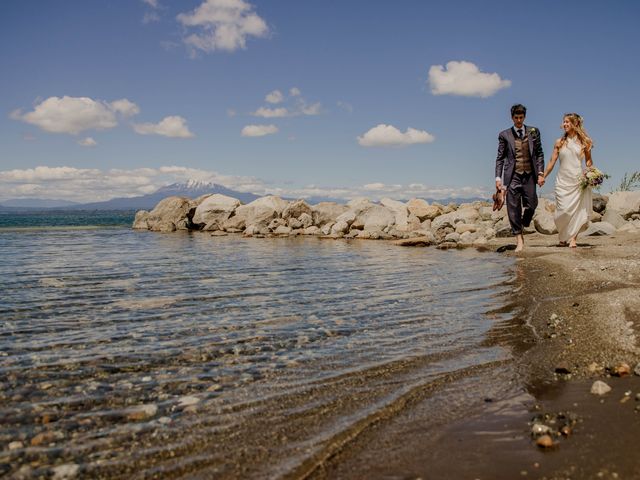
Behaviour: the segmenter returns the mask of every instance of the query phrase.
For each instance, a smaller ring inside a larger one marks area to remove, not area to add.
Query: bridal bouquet
[[[595,167],[592,166],[587,168],[578,178],[581,189],[585,189],[588,187],[592,187],[599,188],[605,179],[610,178],[608,174],[604,173]]]

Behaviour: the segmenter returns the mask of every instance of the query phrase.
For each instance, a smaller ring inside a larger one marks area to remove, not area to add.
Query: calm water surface
[[[63,471],[82,477],[148,478],[271,478],[298,474],[337,449],[360,430],[399,409],[408,395],[434,387],[456,372],[505,360],[507,352],[484,342],[488,331],[507,316],[496,313],[504,304],[513,260],[489,253],[401,248],[375,241],[331,241],[316,239],[249,239],[198,234],[136,232],[127,228],[65,229],[0,230],[0,473],[31,478]]]

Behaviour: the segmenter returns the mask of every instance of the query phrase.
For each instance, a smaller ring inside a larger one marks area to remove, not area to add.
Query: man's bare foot
[[[519,252],[523,251],[524,247],[524,240],[523,235],[518,235],[516,236],[517,240],[517,244],[515,250],[516,253]]]
[[[560,247],[566,247],[568,246],[568,242],[564,241],[560,241],[558,245]]]

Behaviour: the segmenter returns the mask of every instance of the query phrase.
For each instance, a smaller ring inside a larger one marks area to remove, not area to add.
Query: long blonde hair
[[[575,113],[568,113],[563,116],[563,120],[568,119],[573,127],[578,140],[582,146],[582,151],[584,152],[589,149],[593,148],[593,141],[586,132],[583,127],[583,118],[579,114]],[[568,135],[566,131],[561,138],[560,147],[564,146],[568,139]]]

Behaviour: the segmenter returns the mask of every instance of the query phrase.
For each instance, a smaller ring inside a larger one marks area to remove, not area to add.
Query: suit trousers
[[[523,173],[521,174],[514,172],[513,176],[507,190],[507,200],[506,198],[508,216],[513,234],[518,235],[523,233],[523,227],[528,227],[530,224],[537,206],[538,202],[536,191],[536,178],[533,173]]]

